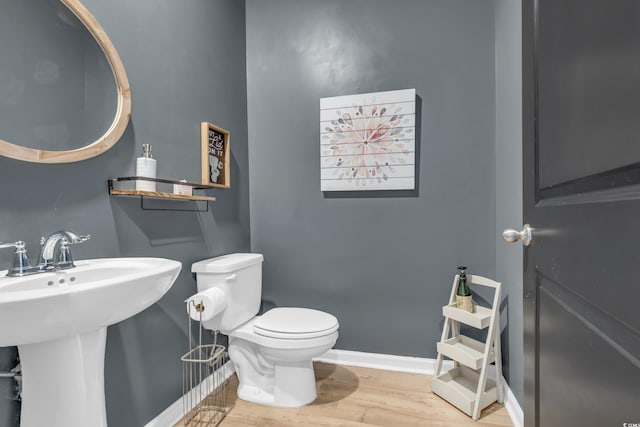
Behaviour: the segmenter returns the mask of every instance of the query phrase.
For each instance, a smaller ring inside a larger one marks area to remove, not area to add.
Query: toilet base
[[[270,406],[283,407],[298,407],[303,406],[314,401],[317,398],[315,376],[311,360],[306,361],[278,363],[274,366],[275,370],[274,374],[275,380],[272,394],[256,386],[244,384],[241,380],[238,389],[238,397],[244,400],[251,402]]]
[[[338,337],[338,331],[334,330],[326,335],[309,338],[286,339],[269,337],[255,333],[253,328],[258,316],[235,329],[224,333],[229,336],[228,352],[230,360],[234,363],[239,382],[237,395],[240,399],[259,404],[278,407],[299,407],[313,402],[317,398],[315,375],[312,362],[313,358],[321,355],[333,347]]]
[[[234,364],[239,382],[237,394],[239,398],[247,401],[264,405],[279,407],[299,407],[313,402],[317,396],[315,374],[313,369],[312,358],[320,355],[328,350],[335,344],[338,334],[336,332],[326,337],[322,337],[314,343],[322,345],[295,349],[288,349],[269,347],[230,335],[229,340],[229,358]]]

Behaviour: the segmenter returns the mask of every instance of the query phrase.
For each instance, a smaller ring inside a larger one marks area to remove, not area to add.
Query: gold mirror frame
[[[52,151],[29,148],[14,144],[0,139],[0,155],[19,160],[37,163],[69,163],[88,159],[96,156],[110,149],[122,136],[129,122],[131,113],[131,99],[129,82],[122,62],[113,44],[102,27],[91,13],[77,0],[60,0],[67,8],[73,12],[76,16],[90,32],[104,53],[111,68],[117,88],[118,95],[117,108],[114,120],[108,130],[94,142],[77,149],[62,151]]]

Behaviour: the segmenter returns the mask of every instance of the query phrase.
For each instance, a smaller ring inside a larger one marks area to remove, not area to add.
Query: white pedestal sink
[[[18,346],[23,372],[21,427],[102,427],[107,425],[104,389],[104,358],[106,339],[106,327],[137,314],[159,300],[171,287],[180,271],[181,262],[158,258],[109,258],[80,261],[71,269],[16,278],[0,277],[0,346]]]

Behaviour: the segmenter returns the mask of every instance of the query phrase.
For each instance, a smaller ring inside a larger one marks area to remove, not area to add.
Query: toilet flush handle
[[[225,280],[227,282],[235,282],[237,280],[237,276],[235,273],[226,277]]]

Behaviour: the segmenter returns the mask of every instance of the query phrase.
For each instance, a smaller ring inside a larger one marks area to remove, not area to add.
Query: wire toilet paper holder
[[[205,307],[201,300],[198,304],[191,298],[186,301],[187,305],[189,344],[189,351],[181,357],[182,365],[183,389],[183,420],[180,426],[199,427],[210,427],[217,426],[227,414],[229,409],[226,394],[228,383],[226,372],[229,367],[224,365],[228,360],[228,356],[225,346],[218,343],[218,331],[212,331],[213,337],[213,344],[207,344],[203,342],[203,331],[202,318]],[[192,330],[194,319],[191,314],[197,313],[198,342],[194,343]]]

